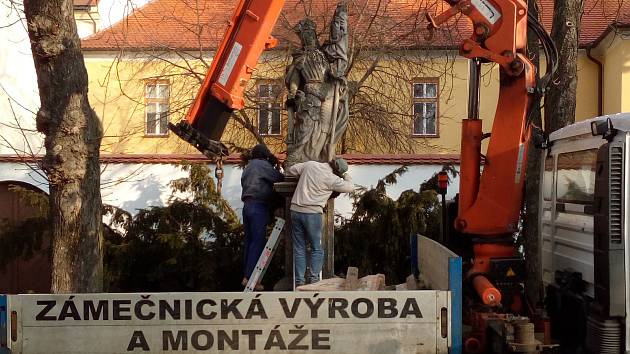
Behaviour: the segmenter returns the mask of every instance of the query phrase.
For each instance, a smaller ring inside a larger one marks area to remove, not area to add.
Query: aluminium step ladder
[[[281,232],[285,224],[285,220],[279,217],[276,217],[276,221],[270,236],[259,258],[255,268],[243,292],[253,292],[256,286],[262,279],[266,271],[277,248],[280,238]]]

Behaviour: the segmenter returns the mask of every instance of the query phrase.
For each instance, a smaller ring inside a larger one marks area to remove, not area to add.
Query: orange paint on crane
[[[527,30],[527,4],[522,0],[462,0],[449,2],[453,7],[436,17],[426,15],[430,22],[429,30],[435,29],[460,12],[472,21],[473,31],[471,38],[464,40],[460,48],[460,54],[467,58],[478,60],[483,59],[500,65],[500,93],[483,170],[480,174],[482,130],[481,120],[469,119],[463,120],[461,144],[460,188],[458,216],[454,227],[463,234],[488,240],[474,240],[474,260],[472,269],[468,272],[468,278],[485,305],[496,306],[500,304],[502,294],[485,275],[491,272],[490,259],[513,256],[516,252],[510,238],[517,228],[523,196],[523,187],[531,129],[527,121],[533,94],[536,87],[536,69],[526,56]]]
[[[188,112],[186,120],[192,125],[199,119],[212,119],[212,117],[201,117],[205,107],[213,97],[233,111],[244,108],[244,91],[263,51],[276,45],[278,40],[270,36],[284,5],[285,0],[241,0],[236,9],[232,19],[228,24],[227,32],[218,48],[208,72],[193,104]]]
[[[474,288],[481,298],[484,304],[488,306],[496,306],[500,305],[501,301],[501,293],[485,276],[481,275],[477,275],[472,280]]]
[[[521,57],[526,68],[521,76],[513,77],[502,72],[500,94],[486,157],[486,161],[477,186],[473,185],[479,173],[473,166],[478,159],[473,156],[478,150],[473,143],[462,145],[462,166],[471,166],[467,169],[461,168],[460,193],[474,193],[477,187],[476,194],[459,197],[465,201],[474,200],[473,204],[460,206],[457,226],[461,232],[489,237],[503,237],[516,231],[523,197],[523,186],[527,161],[527,149],[530,137],[530,128],[526,123],[531,100],[528,90],[535,86],[534,67],[526,58]],[[462,136],[462,141],[471,138]],[[472,158],[472,162],[463,160]],[[491,210],[492,218],[488,214]]]
[[[463,119],[462,123],[461,148],[460,179],[460,193],[458,206],[459,210],[458,215],[472,206],[476,198],[479,186],[481,154],[482,120]],[[458,219],[455,225],[459,225],[461,221]],[[463,229],[465,225],[455,227]]]

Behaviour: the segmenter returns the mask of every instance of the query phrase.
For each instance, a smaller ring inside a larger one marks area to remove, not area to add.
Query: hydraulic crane
[[[493,272],[497,269],[519,269],[513,235],[517,229],[523,197],[523,186],[527,161],[527,152],[532,130],[529,114],[533,103],[539,102],[557,62],[557,52],[547,33],[535,17],[528,16],[527,5],[523,0],[448,0],[449,9],[436,17],[427,14],[429,31],[433,31],[458,14],[466,16],[472,23],[472,35],[460,45],[460,54],[472,60],[469,96],[469,117],[462,122],[460,187],[458,213],[454,226],[457,231],[473,238],[474,261],[467,274],[467,278],[474,288],[485,306],[494,307],[501,305],[502,291],[493,283],[497,277]],[[171,127],[177,134],[197,147],[207,156],[214,157],[228,153],[219,141],[231,112],[243,108],[243,91],[263,50],[274,46],[277,42],[270,35],[284,4],[284,0],[241,0],[197,97],[185,120]],[[482,122],[479,118],[479,93],[480,67],[483,62],[498,63],[500,74],[500,92],[491,133],[482,133]],[[536,69],[526,54],[528,23],[531,30],[539,37],[547,58],[547,72],[541,80],[536,79]],[[482,171],[482,141],[487,138],[489,142]]]
[[[518,0],[463,0],[448,2],[452,7],[435,18],[428,14],[429,29],[435,29],[459,12],[471,19],[473,26],[472,36],[461,43],[460,54],[473,60],[469,90],[469,117],[462,122],[460,186],[458,213],[454,226],[459,232],[473,236],[474,262],[467,275],[484,304],[491,306],[500,304],[502,295],[487,276],[500,259],[509,262],[501,268],[514,269],[509,263],[516,255],[513,236],[517,229],[523,196],[523,186],[527,161],[527,153],[532,127],[529,117],[532,103],[539,100],[549,79],[551,70],[555,70],[555,47],[538,21],[530,16],[528,21],[540,37],[550,62],[547,75],[541,82],[536,82],[536,69],[526,54],[528,16],[526,2]],[[482,61],[497,63],[500,67],[500,86],[499,97],[491,134],[484,135],[478,107],[479,97],[480,65]],[[481,142],[486,137],[490,137],[484,167],[481,173]]]

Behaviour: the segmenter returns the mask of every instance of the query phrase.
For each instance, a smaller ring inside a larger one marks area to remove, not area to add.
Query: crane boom
[[[227,154],[227,148],[219,142],[229,118],[234,110],[241,110],[244,106],[244,92],[247,83],[255,69],[260,56],[265,49],[273,48],[277,44],[277,40],[270,35],[284,5],[285,0],[241,0],[235,10],[233,17],[228,23],[226,32],[218,48],[211,65],[193,104],[190,108],[185,119],[176,125],[170,123],[168,127],[179,136],[193,145],[208,157],[213,158]]]

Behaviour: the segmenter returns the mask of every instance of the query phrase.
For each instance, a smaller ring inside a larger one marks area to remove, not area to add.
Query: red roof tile
[[[358,165],[366,165],[370,164],[379,165],[440,165],[448,163],[455,164],[459,164],[459,154],[386,154],[382,155],[372,154],[347,154],[341,156],[347,160],[349,164]],[[200,154],[102,154],[100,158],[101,163],[155,164],[178,164],[185,160],[192,163],[212,163],[209,159]],[[42,156],[30,156],[0,155],[0,162],[27,163],[33,163],[41,161]],[[232,154],[224,160],[224,164],[238,164],[240,160],[240,155],[236,154]],[[277,156],[283,161],[284,156]]]
[[[87,50],[144,49],[215,49],[226,28],[226,23],[230,18],[238,0],[153,0],[114,25],[83,40],[82,47]],[[433,42],[425,42],[426,21],[423,15],[425,10],[435,13],[443,11],[446,7],[444,1],[424,0],[397,0],[381,1],[355,0],[350,10],[351,32],[364,43],[377,43],[381,45],[424,47],[457,47],[462,39],[470,35],[469,22],[461,17],[446,29],[441,31]],[[630,24],[630,0],[585,0],[585,11],[583,16],[580,40],[582,47],[591,44],[613,23]],[[308,9],[303,0],[286,0],[285,7],[274,33],[281,43],[298,40],[289,29],[308,13],[318,23],[327,23],[326,19],[332,15],[337,0],[314,0]],[[541,16],[546,27],[550,28],[553,15],[553,0],[539,0]],[[317,30],[325,30],[321,24]]]

